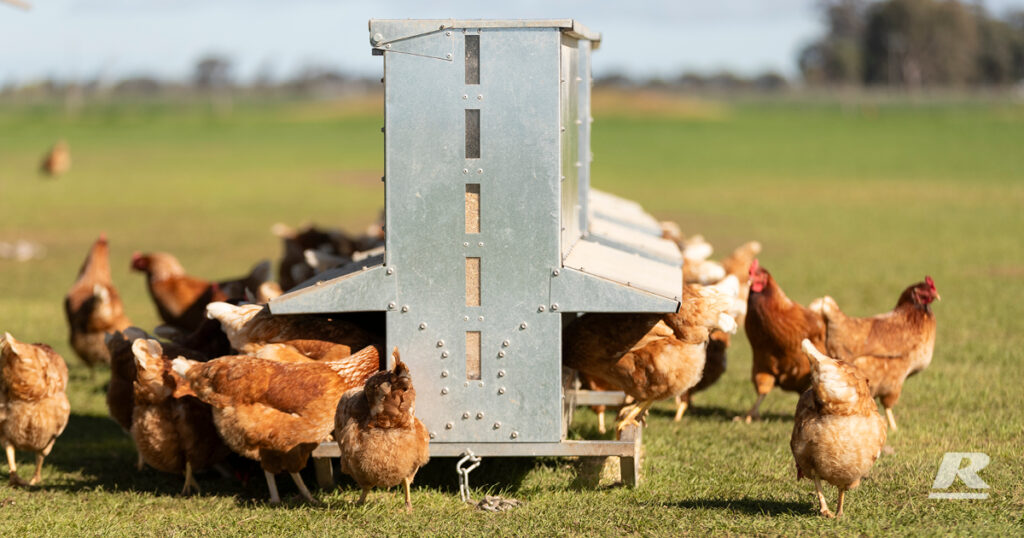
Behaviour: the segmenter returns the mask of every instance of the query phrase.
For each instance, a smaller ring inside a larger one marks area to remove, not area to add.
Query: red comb
[[[759,267],[759,262],[757,258],[755,258],[751,263],[749,270],[749,273],[752,275],[758,271]]]
[[[106,243],[107,241],[107,236],[105,232],[101,232],[99,236],[97,241],[99,242]]]
[[[926,284],[933,290],[937,289],[936,288],[936,287],[933,280],[931,276],[926,276],[925,279]]]

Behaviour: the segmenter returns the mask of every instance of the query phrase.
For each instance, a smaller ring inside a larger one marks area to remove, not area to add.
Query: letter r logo
[[[970,489],[987,489],[990,487],[976,474],[990,463],[990,457],[983,453],[969,453],[951,452],[945,454],[933,484],[933,489],[939,490],[949,488],[958,476]],[[942,493],[932,492],[928,498],[945,499],[983,499],[988,498],[988,493]],[[966,466],[960,467],[964,460],[968,462]]]

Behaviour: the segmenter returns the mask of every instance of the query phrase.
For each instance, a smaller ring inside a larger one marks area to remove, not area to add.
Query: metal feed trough
[[[578,395],[590,403],[603,400],[564,387],[561,356],[563,327],[582,312],[675,312],[681,296],[681,254],[673,242],[662,239],[659,224],[635,203],[590,189],[590,58],[601,36],[570,19],[552,20],[370,20],[369,30],[373,53],[384,57],[385,109],[385,212],[386,248],[384,254],[326,274],[269,303],[274,314],[386,311],[386,348],[398,347],[414,375],[418,399],[416,413],[430,431],[432,456],[617,456],[631,459],[622,466],[624,482],[635,484],[639,434],[617,441],[566,441],[570,416],[564,404]],[[324,443],[313,455],[320,458],[338,456],[338,446]],[[317,460],[322,479],[330,470],[329,460]]]

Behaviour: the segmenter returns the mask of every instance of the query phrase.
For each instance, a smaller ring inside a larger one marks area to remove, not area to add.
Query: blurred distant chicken
[[[913,284],[902,292],[894,310],[886,313],[864,318],[851,318],[846,316],[831,297],[826,296],[812,304],[811,308],[822,313],[826,321],[826,346],[829,354],[857,367],[867,378],[874,397],[878,397],[883,405],[889,425],[893,430],[897,429],[892,409],[899,399],[906,378],[926,368],[931,362],[935,342],[936,322],[930,304],[940,298],[932,278],[926,275],[925,281]]]
[[[236,279],[214,282],[188,275],[178,260],[170,254],[157,252],[144,254],[134,253],[132,259],[132,269],[146,274],[148,289],[161,318],[165,323],[186,333],[196,330],[205,318],[205,307],[210,302],[245,298],[246,289],[254,292],[270,277],[270,263],[265,261],[255,265],[249,275]]]
[[[831,518],[833,514],[829,510],[821,486],[822,479],[838,488],[839,492],[836,517],[842,517],[846,490],[857,487],[879,456],[886,439],[886,427],[872,399],[866,378],[855,367],[822,354],[809,340],[803,339],[802,350],[808,356],[811,367],[811,388],[802,394],[797,405],[790,446],[796,462],[798,479],[805,477],[814,480],[821,515]]]
[[[65,141],[61,140],[56,143],[44,157],[40,167],[41,172],[51,177],[57,177],[69,171],[71,166],[71,156],[68,144]]]
[[[259,462],[265,473],[272,503],[280,503],[274,473],[289,472],[304,499],[316,503],[299,475],[313,450],[332,433],[339,400],[344,392],[352,388],[363,386],[368,378],[379,370],[379,356],[376,348],[368,347],[346,358],[330,361],[287,363],[245,356],[228,356],[201,363],[181,358],[172,360],[172,369],[180,378],[175,393],[176,397],[192,395],[211,405],[216,426],[226,444],[238,454]]]
[[[587,314],[574,321],[566,328],[563,340],[563,364],[576,370],[610,388],[622,390],[637,401],[620,411],[619,433],[626,424],[637,424],[637,420],[656,401],[677,396],[697,384],[703,371],[709,334],[712,329],[735,331],[736,323],[728,314],[735,296],[716,288],[688,284],[684,289],[679,313],[673,314]]]
[[[178,474],[183,472],[185,480],[182,495],[200,491],[193,472],[209,468],[225,459],[230,452],[221,439],[214,425],[210,406],[191,396],[173,397],[178,379],[170,373],[171,361],[165,358],[163,348],[156,340],[139,338],[131,346],[138,375],[134,382],[134,403],[130,432],[143,461],[159,471]]]
[[[78,274],[78,277],[65,298],[64,304],[66,317],[70,328],[70,344],[74,351],[91,369],[97,364],[109,364],[111,359],[104,339],[109,333],[126,329],[132,324],[124,313],[123,304],[117,291],[112,282],[109,263],[109,248],[105,235],[101,235],[94,243]]]
[[[364,387],[351,389],[342,396],[337,408],[335,436],[341,452],[340,471],[352,476],[363,491],[358,502],[362,505],[371,487],[391,487],[403,483],[406,510],[412,512],[410,486],[416,473],[429,459],[429,434],[422,422],[414,416],[415,406],[415,392],[409,370],[399,357],[396,349],[393,353],[395,363],[394,370],[378,372],[367,380]]]
[[[381,345],[382,338],[355,324],[344,320],[308,315],[296,315],[274,316],[266,305],[244,305],[236,306],[226,303],[216,302],[207,306],[207,313],[210,318],[218,320],[232,347],[242,353],[254,355],[267,344],[285,344],[314,360],[328,360],[342,358],[351,354],[353,350],[358,350],[371,345]]]
[[[9,483],[14,486],[37,485],[41,480],[41,471],[44,459],[51,451],[58,436],[65,430],[70,414],[70,405],[65,393],[68,380],[68,372],[65,360],[49,346],[44,344],[26,344],[18,341],[9,333],[4,333],[0,346],[0,441],[5,451],[9,468]],[[14,450],[28,450],[36,452],[36,467],[32,477],[27,483],[18,476]]]
[[[822,351],[825,345],[825,324],[821,315],[790,300],[768,272],[755,259],[749,267],[750,287],[745,325],[745,332],[752,348],[752,378],[757,395],[756,402],[743,418],[747,423],[760,418],[759,408],[767,394],[777,385],[784,390],[800,392],[806,390],[810,383],[810,365],[800,346],[803,339],[808,339]]]

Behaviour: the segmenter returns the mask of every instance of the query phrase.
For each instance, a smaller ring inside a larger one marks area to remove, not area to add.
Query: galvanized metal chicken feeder
[[[617,456],[625,458],[623,481],[635,485],[639,435],[617,441],[566,441],[567,421],[561,355],[563,326],[582,312],[674,312],[679,308],[682,257],[675,243],[662,239],[659,224],[636,203],[591,189],[591,56],[601,37],[573,20],[370,20],[369,31],[374,54],[383,56],[385,93],[385,212],[386,246],[384,254],[324,275],[269,303],[274,314],[386,311],[387,348],[398,347],[414,376],[418,397],[416,413],[430,431],[432,456],[458,456],[471,451],[478,456]],[[313,456],[337,456],[337,445],[324,443]]]

